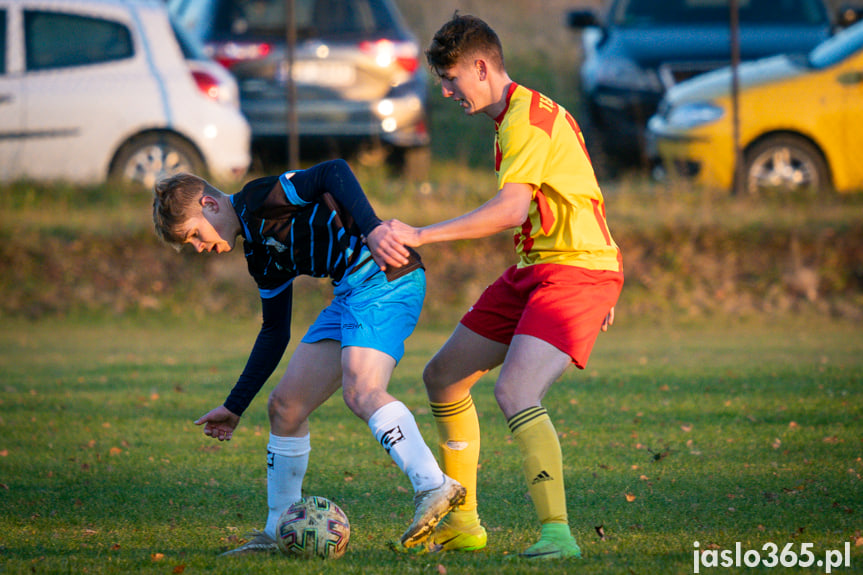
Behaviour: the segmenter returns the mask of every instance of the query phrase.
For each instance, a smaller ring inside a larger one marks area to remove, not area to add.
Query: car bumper
[[[592,124],[601,132],[606,151],[614,155],[640,157],[646,152],[646,125],[648,120],[657,110],[661,94],[608,90],[602,89],[587,95]]]
[[[221,110],[218,123],[206,124],[198,128],[195,140],[203,156],[209,173],[215,180],[224,181],[236,181],[243,177],[247,172],[251,163],[251,131],[248,123],[239,111],[231,110]]]
[[[646,139],[648,155],[663,166],[666,175],[669,179],[688,182],[698,186],[726,189],[731,189],[733,183],[734,161],[734,153],[733,142],[726,138],[712,134],[695,131],[682,131],[670,129],[659,118],[655,117],[649,123]]]
[[[362,138],[377,138],[396,146],[411,147],[428,145],[430,140],[425,119],[424,103],[419,96],[411,95],[371,101],[299,101],[297,107],[297,124],[300,137],[321,137],[353,139]],[[246,99],[243,103],[243,110],[250,123],[253,137],[260,138],[285,137],[289,131],[288,104],[281,101]]]

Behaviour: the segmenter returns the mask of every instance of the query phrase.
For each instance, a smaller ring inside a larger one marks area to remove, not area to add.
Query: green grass
[[[243,365],[257,322],[129,318],[113,321],[5,321],[0,341],[0,573],[245,573],[287,571],[294,573],[574,573],[691,573],[694,540],[707,549],[761,549],[764,544],[813,543],[817,558],[851,540],[852,568],[833,572],[863,572],[863,555],[860,550],[863,454],[863,335],[856,324],[814,318],[655,325],[622,316],[611,332],[602,335],[586,372],[569,371],[544,401],[562,439],[572,528],[586,555],[576,563],[526,564],[506,557],[534,542],[538,529],[521,475],[517,452],[492,397],[492,378],[479,383],[474,394],[484,430],[479,480],[481,513],[490,535],[488,550],[468,555],[405,557],[388,552],[385,542],[400,535],[411,515],[409,483],[387,458],[366,427],[335,397],[312,416],[312,458],[304,490],[332,498],[345,509],[353,524],[348,555],[335,562],[299,562],[280,557],[224,559],[217,554],[235,545],[244,532],[262,525],[266,508],[264,454],[268,431],[263,393],[250,408],[232,442],[221,444],[204,437],[191,421],[222,401]],[[411,338],[390,390],[413,410],[427,440],[433,445],[436,434],[419,379],[423,364],[448,334],[422,329]]]

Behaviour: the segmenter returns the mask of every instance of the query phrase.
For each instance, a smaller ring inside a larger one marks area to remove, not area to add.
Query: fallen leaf
[[[685,432],[688,433],[692,431],[693,427],[691,424],[685,424],[680,426],[680,429]]]
[[[118,455],[122,453],[122,449],[118,447],[113,447],[109,449],[109,454],[113,456],[114,455]]]
[[[154,553],[152,554],[151,555],[151,560],[154,561],[160,561],[165,558],[163,553]]]
[[[437,565],[437,570],[440,575],[446,575],[447,571],[446,567],[444,565],[440,564]]]
[[[627,493],[625,495],[627,502],[633,502],[636,498],[635,494]]]
[[[178,565],[174,567],[172,572],[175,574],[180,574],[184,572],[186,567],[184,564],[182,565]]]

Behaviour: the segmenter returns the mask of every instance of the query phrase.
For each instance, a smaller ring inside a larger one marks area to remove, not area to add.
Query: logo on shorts
[[[343,330],[353,330],[362,329],[362,326],[363,327],[361,323],[346,323],[341,326]]]

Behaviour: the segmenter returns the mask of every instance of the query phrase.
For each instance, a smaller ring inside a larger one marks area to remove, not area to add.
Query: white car
[[[250,127],[240,111],[236,81],[221,66],[211,60],[172,23],[162,0],[0,0],[0,181],[27,179],[96,183],[110,179],[134,180],[150,187],[160,178],[182,171],[205,173],[218,180],[236,180],[245,174],[250,163]]]

